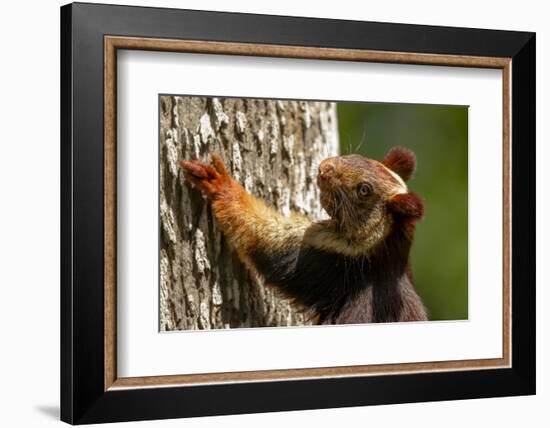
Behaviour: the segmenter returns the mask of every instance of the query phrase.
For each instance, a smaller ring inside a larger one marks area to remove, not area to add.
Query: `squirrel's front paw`
[[[212,154],[212,166],[198,160],[188,161],[181,161],[180,164],[186,173],[186,178],[210,198],[212,198],[220,194],[227,185],[230,185],[231,179],[220,156],[216,154]]]

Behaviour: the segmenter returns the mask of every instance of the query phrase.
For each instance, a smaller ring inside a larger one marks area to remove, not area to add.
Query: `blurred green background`
[[[468,319],[468,107],[405,104],[360,103],[339,102],[338,107],[339,133],[342,154],[358,153],[380,161],[391,147],[404,146],[414,151],[417,158],[417,168],[415,176],[408,182],[408,188],[423,197],[425,205],[425,218],[418,224],[411,254],[412,269],[416,289],[427,307],[430,320]]]

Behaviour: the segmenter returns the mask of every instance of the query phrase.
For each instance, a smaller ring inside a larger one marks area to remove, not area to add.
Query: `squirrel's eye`
[[[366,183],[360,183],[357,189],[359,195],[363,197],[369,196],[372,192],[372,188],[370,184]]]

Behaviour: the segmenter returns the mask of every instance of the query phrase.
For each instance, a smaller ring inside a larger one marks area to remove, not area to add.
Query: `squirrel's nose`
[[[333,165],[332,164],[323,162],[319,167],[319,178],[322,180],[326,180],[330,178],[334,175],[335,169]]]

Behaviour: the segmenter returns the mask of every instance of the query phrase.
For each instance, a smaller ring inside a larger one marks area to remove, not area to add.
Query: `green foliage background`
[[[412,267],[416,288],[428,309],[429,320],[455,320],[468,318],[468,108],[461,106],[443,106],[429,105],[340,102],[338,106],[339,131],[342,154],[359,153],[373,159],[381,160],[389,149],[395,146],[404,146],[414,151],[417,158],[417,168],[415,176],[408,183],[409,189],[420,195],[425,202],[425,217],[418,225],[411,255]]]

